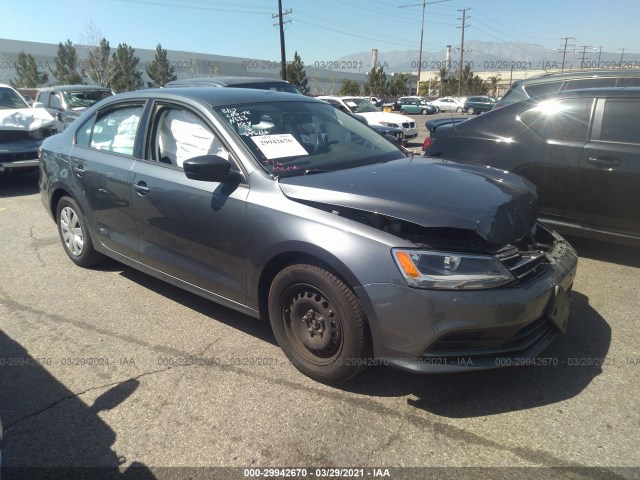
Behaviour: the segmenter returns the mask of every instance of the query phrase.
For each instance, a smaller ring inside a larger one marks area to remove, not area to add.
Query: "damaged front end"
[[[44,139],[57,133],[55,128],[54,119],[43,109],[20,109],[16,110],[0,110],[0,172],[10,169],[34,167],[38,167],[38,150]]]

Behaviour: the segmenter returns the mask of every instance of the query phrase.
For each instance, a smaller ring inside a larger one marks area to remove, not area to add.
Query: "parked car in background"
[[[452,97],[443,97],[429,102],[433,105],[437,107],[439,111],[448,112],[453,112],[462,113],[464,110],[464,102],[459,99]]]
[[[425,100],[420,97],[403,97],[399,99],[400,110],[402,114],[421,114],[423,115],[434,114],[438,112],[438,108],[434,105]]]
[[[96,264],[105,255],[161,279],[256,318],[269,319],[276,339],[293,366],[310,377],[330,384],[350,379],[375,360],[416,372],[447,372],[527,363],[566,329],[571,302],[569,298],[578,259],[568,242],[538,223],[534,185],[521,177],[496,169],[466,166],[406,154],[356,119],[327,103],[304,96],[248,89],[150,89],[118,95],[91,108],[62,133],[47,139],[42,147],[40,189],[46,211],[55,219],[63,249],[74,263],[85,268]]]
[[[316,98],[348,110],[352,113],[361,115],[366,118],[370,126],[376,124],[396,128],[401,128],[403,132],[405,142],[418,136],[418,127],[414,119],[403,115],[387,112],[382,112],[367,100],[361,97],[337,96],[320,96]]]
[[[455,125],[443,125],[437,129],[428,150],[429,155],[469,164],[488,165],[520,174],[534,183],[538,190],[541,220],[555,228],[585,236],[639,244],[640,238],[640,137],[637,130],[640,123],[640,88],[613,88],[567,91],[554,95],[530,99],[507,106]]]
[[[60,86],[47,87],[39,89],[36,97],[36,107],[43,106],[56,120],[56,128],[58,132],[62,131],[79,116],[86,109],[103,99],[113,95],[114,93],[111,89],[98,86],[84,85],[64,85]],[[37,105],[39,103],[43,105]]]
[[[219,87],[248,88],[283,92],[303,95],[292,83],[280,79],[264,77],[207,77],[205,78],[195,78],[175,80],[167,83],[166,88],[179,87],[206,87],[204,86]]]
[[[520,101],[548,94],[557,93],[567,90],[572,90],[588,88],[627,87],[640,86],[640,70],[619,70],[601,70],[581,72],[553,73],[543,74],[525,79],[516,81],[496,104],[494,108],[499,108]]]
[[[443,117],[429,120],[425,121],[425,126],[428,130],[429,134],[425,139],[423,143],[422,149],[423,153],[427,151],[436,135],[436,131],[440,126],[445,125],[456,124],[470,119],[467,117]]]
[[[496,102],[492,97],[486,96],[470,96],[465,100],[464,105],[464,111],[470,115],[483,113],[488,111],[492,109]]]
[[[17,91],[8,85],[0,84],[0,172],[21,168],[38,168],[38,150],[44,139],[56,133],[54,118],[45,110],[41,108],[31,108]]]

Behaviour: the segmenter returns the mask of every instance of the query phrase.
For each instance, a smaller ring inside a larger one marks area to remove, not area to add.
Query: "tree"
[[[487,93],[488,88],[485,82],[478,75],[474,75],[469,64],[467,64],[464,68],[461,73],[461,78],[458,80],[462,83],[460,91],[462,95],[482,95]]]
[[[486,81],[486,82],[488,89],[492,96],[496,96],[498,86],[501,79],[501,74],[496,74],[498,75],[488,77]]]
[[[86,63],[86,67],[84,73],[91,81],[98,85],[105,87],[111,87],[112,71],[110,60],[111,49],[108,41],[104,38],[102,38],[98,45],[92,47],[89,52]]]
[[[48,79],[48,75],[44,72],[40,72],[34,56],[21,51],[18,55],[16,69],[17,77],[13,83],[17,88],[37,88],[47,83]]]
[[[368,94],[372,96],[384,96],[388,94],[389,87],[389,83],[386,75],[384,72],[383,66],[380,66],[377,70],[374,66],[368,76],[367,80],[364,87],[364,93]]]
[[[294,58],[292,62],[287,65],[287,80],[292,84],[298,88],[302,93],[306,95],[309,93],[310,89],[308,85],[308,81],[304,69],[304,64],[301,59],[297,51],[294,54]]]
[[[357,96],[361,94],[360,86],[357,81],[347,79],[343,79],[341,88],[339,94],[346,96]]]
[[[146,83],[150,89],[151,88],[164,87],[169,81],[176,80],[177,78],[174,67],[168,62],[167,50],[161,48],[161,44],[157,44],[154,60],[149,63],[146,67],[146,72],[151,81]]]
[[[122,92],[140,89],[144,84],[142,77],[142,73],[137,68],[139,62],[139,58],[135,56],[135,50],[124,42],[118,45],[116,52],[112,54],[111,64],[112,63],[111,87],[118,92]]]
[[[77,84],[82,83],[83,78],[81,74],[77,72],[77,57],[76,50],[69,38],[65,44],[59,42],[57,54],[55,58],[55,71],[51,71],[55,77],[58,84]]]
[[[389,86],[389,94],[395,96],[404,96],[407,92],[407,85],[411,78],[411,74],[407,73],[403,73],[394,77]]]

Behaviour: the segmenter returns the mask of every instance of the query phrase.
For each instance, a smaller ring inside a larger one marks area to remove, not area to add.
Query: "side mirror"
[[[216,155],[205,155],[192,158],[183,162],[183,167],[185,174],[189,179],[203,181],[236,183],[240,181],[242,177],[236,172],[231,172],[231,164],[228,160]]]

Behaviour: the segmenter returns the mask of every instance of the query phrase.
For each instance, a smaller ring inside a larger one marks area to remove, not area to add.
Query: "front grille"
[[[478,359],[509,356],[523,354],[537,343],[556,335],[558,331],[545,316],[525,326],[515,326],[475,330],[449,334],[441,338],[420,356],[424,358],[446,358],[448,363],[454,363],[459,359],[465,358]]]
[[[539,226],[537,227],[535,238],[526,238],[515,244],[505,246],[494,254],[511,272],[517,279],[519,283],[526,281],[534,277],[539,273],[543,271],[550,262],[547,255],[551,250],[555,240],[549,231]]]
[[[32,152],[10,153],[0,153],[0,162],[11,162],[25,160],[29,160],[36,159],[38,155],[37,150]]]
[[[54,129],[49,127],[45,128],[30,131],[22,130],[0,130],[0,143],[9,143],[28,142],[36,140],[42,140],[56,133]]]

